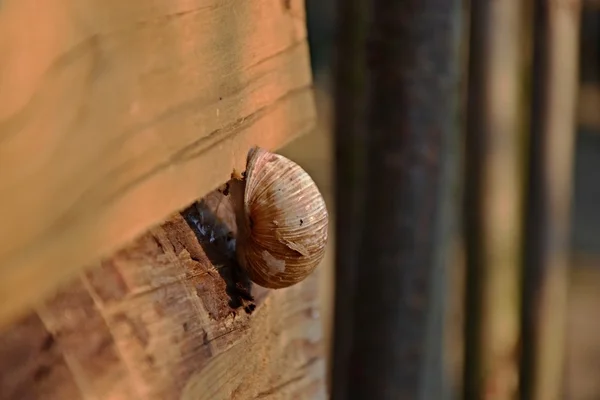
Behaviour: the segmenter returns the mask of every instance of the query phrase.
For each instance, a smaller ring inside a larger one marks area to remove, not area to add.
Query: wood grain
[[[0,326],[19,316],[73,276],[84,265],[113,252],[149,228],[224,182],[233,168],[243,169],[246,153],[253,144],[275,150],[313,127],[315,120],[303,1],[264,0],[250,1],[222,0],[154,1],[76,0],[3,0],[0,6],[0,222]]]
[[[0,334],[0,399],[216,399],[325,399],[325,366],[321,323],[318,317],[318,290],[319,270],[305,281],[286,290],[274,291],[253,287],[256,309],[251,314],[231,307],[225,271],[234,267],[225,257],[222,264],[214,258],[214,247],[189,224],[190,219],[177,214],[160,226],[153,229],[95,267],[83,272],[53,296],[36,307],[36,311],[24,317]]]

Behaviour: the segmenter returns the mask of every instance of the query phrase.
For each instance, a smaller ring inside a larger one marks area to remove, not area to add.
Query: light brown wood
[[[320,269],[301,283],[284,290],[270,291],[254,286],[256,309],[248,315],[242,308],[233,309],[229,303],[237,297],[227,290],[234,266],[209,241],[210,234],[201,235],[198,229],[189,226],[191,212],[185,211],[186,218],[175,215],[98,265],[82,273],[36,309],[0,334],[0,399],[211,399],[324,399],[326,378],[321,323],[319,319],[318,285]],[[215,193],[210,208],[223,210],[217,216],[228,215],[227,203],[222,204]]]
[[[465,278],[465,319],[463,367],[465,371],[461,390],[472,398],[502,400],[517,399],[519,387],[520,283],[520,265],[522,234],[521,226],[523,202],[524,152],[529,106],[522,90],[524,79],[529,77],[530,32],[524,16],[526,2],[502,0],[482,3],[472,18],[478,22],[469,27],[469,35],[480,37],[468,50],[474,63],[469,64],[470,89],[466,115],[468,132],[465,158],[465,199],[470,209],[462,216],[465,225],[464,246]],[[474,174],[466,171],[481,170]]]
[[[226,180],[233,168],[243,169],[246,153],[253,144],[275,150],[313,127],[315,120],[303,0],[203,0],[175,1],[53,0],[2,0],[0,12],[0,327],[15,319],[77,273],[82,266],[112,252]]]
[[[535,165],[527,195],[532,197],[530,205],[543,210],[527,222],[524,238],[525,262],[522,268],[532,268],[535,277],[524,280],[523,308],[528,311],[526,330],[522,341],[524,360],[534,360],[523,365],[534,365],[521,373],[521,380],[531,380],[520,384],[525,388],[523,397],[535,400],[564,400],[565,352],[568,314],[571,238],[571,223],[575,146],[577,130],[577,99],[579,86],[581,26],[580,22],[581,4],[570,0],[553,1],[552,11],[543,17],[548,28],[538,45],[547,50],[547,54],[542,61],[546,66],[547,76],[537,81],[545,87],[542,92],[544,97],[539,106],[542,110],[532,114],[533,120],[539,124],[541,132],[532,133],[541,144],[533,143],[534,150],[542,154],[540,161],[534,160]],[[525,212],[532,210],[528,204]]]
[[[564,377],[565,387],[564,399],[583,400],[597,398],[600,391],[600,382],[598,378],[600,371],[600,336],[598,332],[600,328],[600,321],[595,316],[600,305],[600,292],[598,288],[600,284],[600,260],[597,253],[577,253],[572,255],[569,282],[569,296],[567,318],[566,352]]]

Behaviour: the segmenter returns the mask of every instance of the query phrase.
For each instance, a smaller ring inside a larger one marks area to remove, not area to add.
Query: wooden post
[[[336,360],[335,366],[344,370],[334,372],[334,390],[343,385],[336,398],[420,399],[443,398],[442,347],[443,292],[433,293],[444,286],[445,239],[448,210],[440,204],[449,199],[455,171],[451,151],[456,144],[459,101],[459,42],[461,7],[460,1],[417,0],[401,2],[374,0],[365,11],[368,18],[365,86],[352,86],[346,94],[354,98],[343,100],[339,86],[337,101],[346,101],[340,110],[351,113],[350,102],[359,100],[366,93],[366,109],[365,158],[351,158],[347,152],[359,150],[343,146],[351,141],[343,137],[344,117],[356,122],[356,116],[337,112],[338,167],[365,168],[365,179],[362,188],[361,219],[354,225],[352,207],[338,209],[339,228],[361,231],[352,249],[350,237],[338,246],[336,303],[338,318],[349,317],[348,330],[344,332],[351,347],[349,361]],[[337,169],[344,182],[338,184],[338,204],[344,200],[339,197],[351,193],[346,187],[349,171]],[[339,12],[342,18],[355,18],[351,23],[362,25],[355,7],[355,12]],[[348,68],[360,72],[361,60],[349,60]],[[355,49],[360,47],[360,41],[353,44]],[[355,272],[354,285],[349,283]],[[342,27],[351,22],[342,20]],[[345,81],[338,77],[338,85]],[[349,261],[354,256],[356,263]]]
[[[580,2],[536,0],[534,18],[534,80],[531,141],[529,155],[529,172],[527,190],[524,260],[521,379],[521,399],[556,400],[564,398],[562,390],[564,357],[569,255],[570,222],[572,183],[572,170],[576,121],[579,55],[579,32]]]
[[[235,235],[235,219],[229,204],[215,188],[227,181],[234,168],[243,172],[248,151],[255,144],[273,151],[312,129],[316,123],[303,0],[270,1],[204,0],[175,1],[65,1],[0,1],[0,396],[1,400],[37,399],[207,399],[290,398],[325,399],[325,360],[318,300],[319,272],[293,287],[273,292],[248,283],[233,259],[230,233]],[[205,201],[187,209],[201,197]]]
[[[520,264],[523,151],[526,140],[527,121],[525,112],[527,103],[526,78],[526,47],[528,43],[524,28],[524,12],[528,3],[520,0],[471,1],[467,133],[466,141],[464,226],[465,232],[466,280],[465,348],[463,391],[465,399],[513,399],[517,392],[518,379]]]

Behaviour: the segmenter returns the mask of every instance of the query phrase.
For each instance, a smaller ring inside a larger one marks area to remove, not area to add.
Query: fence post
[[[578,80],[580,1],[535,0],[534,27],[534,64],[531,141],[529,153],[529,167],[524,234],[523,281],[522,351],[521,366],[521,399],[556,400],[563,398],[563,378],[569,254],[570,208]]]
[[[518,359],[520,274],[519,263],[521,239],[523,152],[527,137],[526,132],[527,123],[525,102],[528,94],[526,90],[528,37],[524,23],[527,2],[519,0],[471,1],[467,132],[466,137],[464,230],[466,266],[465,350],[463,390],[465,399],[513,399],[518,389]]]
[[[345,73],[339,64],[337,73],[350,75],[355,62],[365,66],[365,84],[349,92],[340,87],[345,81],[338,75],[336,124],[337,160],[337,183],[337,228],[361,232],[353,240],[347,232],[338,231],[335,340],[346,340],[349,358],[334,360],[334,398],[423,399],[439,398],[444,390],[443,361],[444,272],[446,257],[442,256],[448,246],[449,210],[446,201],[450,201],[456,175],[455,158],[458,139],[458,127],[460,58],[459,45],[461,1],[423,0],[373,0],[363,14],[344,12],[349,6],[339,1],[341,27],[367,22],[366,63],[349,55]],[[342,99],[343,94],[366,98],[364,149],[343,146],[359,127],[349,127],[348,121],[361,125],[360,117],[343,113],[352,112],[351,99]],[[353,195],[347,190],[349,186],[359,185],[359,206],[363,211],[355,222],[352,206],[342,204],[345,195]],[[344,167],[357,171],[364,169],[365,179],[357,185]],[[353,164],[347,162],[348,152],[361,151]],[[338,45],[345,49],[344,39],[340,36]]]

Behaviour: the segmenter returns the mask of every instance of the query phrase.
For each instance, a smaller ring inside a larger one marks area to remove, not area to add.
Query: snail
[[[276,289],[288,287],[302,281],[314,271],[324,257],[328,236],[328,212],[323,198],[315,183],[306,171],[289,159],[259,147],[254,147],[248,152],[245,173],[241,175],[234,170],[229,185],[230,198],[236,214],[236,222],[238,231],[236,241],[236,259],[254,283],[267,288]]]

